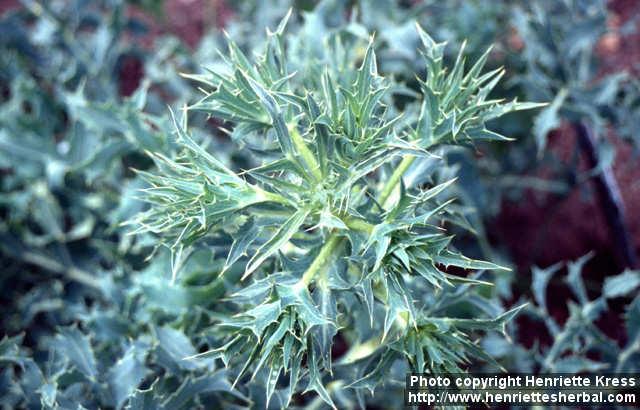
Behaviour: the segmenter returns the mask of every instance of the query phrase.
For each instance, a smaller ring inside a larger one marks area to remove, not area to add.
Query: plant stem
[[[290,206],[292,205],[289,200],[288,200],[284,197],[278,194],[261,189],[263,188],[256,187],[256,190],[260,190],[258,192],[262,195],[266,201],[278,203],[283,205]]]
[[[594,179],[601,203],[615,242],[622,255],[624,266],[634,269],[638,266],[637,258],[632,243],[630,234],[628,228],[621,194],[615,177],[609,166],[602,166],[602,169]],[[577,133],[580,146],[586,154],[591,168],[601,165],[596,145],[596,138],[592,130],[582,122],[573,123],[574,128]]]
[[[14,247],[11,251],[13,255],[21,259],[26,263],[32,264],[49,271],[60,274],[73,281],[77,282],[94,289],[102,293],[104,290],[101,284],[100,278],[88,272],[73,266],[67,265],[43,253],[20,248],[16,249]],[[3,236],[1,239],[6,240]]]
[[[342,241],[341,237],[334,233],[329,238],[323,246],[318,254],[312,263],[302,276],[301,282],[308,286],[315,276],[327,263],[335,250]]]
[[[380,204],[384,207],[386,203],[390,197],[394,189],[401,179],[404,174],[411,165],[415,159],[415,156],[407,155],[402,160],[398,165],[398,166],[391,176],[389,180],[382,190],[379,200]]]
[[[374,228],[374,225],[369,223],[363,219],[352,217],[347,217],[343,219],[343,220],[348,227],[354,230],[361,231],[365,232],[370,234]]]
[[[312,175],[318,182],[323,180],[323,176],[320,167],[313,153],[309,148],[295,126],[289,125],[289,133],[292,141],[297,151],[300,155],[305,163],[309,168]]]
[[[341,238],[337,234],[333,233],[321,249],[318,255],[303,275],[302,281],[306,286],[310,283],[318,272],[323,269],[330,256],[341,242]],[[416,157],[409,155],[402,160],[383,189],[381,194],[380,201],[382,205],[386,202],[394,188],[400,181],[403,175],[413,162]],[[345,222],[349,228],[364,231],[370,233],[374,226],[363,220],[356,218],[346,218]]]
[[[640,339],[636,338],[635,342],[629,344],[619,355],[618,364],[616,368],[616,373],[622,373],[625,366],[634,354],[640,352]]]

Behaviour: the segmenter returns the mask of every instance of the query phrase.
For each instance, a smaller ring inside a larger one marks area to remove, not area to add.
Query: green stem
[[[381,193],[379,200],[380,204],[384,207],[386,203],[390,197],[394,189],[401,179],[404,174],[411,165],[415,159],[415,157],[411,155],[407,155],[407,156],[403,158],[396,169],[391,176],[387,183],[384,187]]]
[[[354,217],[349,216],[342,219],[348,227],[354,230],[361,231],[365,232],[370,234],[374,228],[374,225],[369,223],[362,219]]]
[[[258,190],[263,197],[266,201],[278,203],[287,206],[292,206],[291,202],[284,197],[278,194],[270,192],[256,186],[255,189]]]
[[[340,237],[333,233],[329,238],[320,251],[318,255],[304,274],[303,273],[302,282],[307,285],[312,281],[314,277],[324,266],[341,241]],[[415,159],[415,156],[406,156],[400,163],[383,189],[381,194],[380,201],[384,206],[394,188],[399,182],[404,173],[408,169]],[[344,220],[348,227],[355,230],[360,230],[369,233],[373,230],[373,226],[367,222],[358,218],[349,217]]]
[[[312,175],[318,182],[323,180],[323,176],[319,164],[316,159],[313,153],[309,148],[295,126],[289,125],[289,133],[296,150],[299,153],[303,160],[310,170]]]
[[[69,279],[100,291],[104,291],[100,282],[100,278],[95,276],[88,272],[73,266],[68,266],[47,256],[36,252],[25,251],[18,254],[26,262],[40,267],[50,271],[64,275]]]
[[[329,261],[333,253],[341,242],[342,238],[334,233],[329,238],[323,246],[318,254],[312,263],[302,276],[301,282],[308,286],[311,282],[315,276]]]

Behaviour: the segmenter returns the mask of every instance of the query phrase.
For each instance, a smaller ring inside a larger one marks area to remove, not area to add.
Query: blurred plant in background
[[[142,185],[131,169],[151,166],[144,150],[172,151],[166,132],[172,127],[166,112],[166,103],[179,104],[192,98],[193,90],[178,74],[178,70],[196,67],[186,48],[173,38],[156,38],[152,52],[136,45],[135,39],[146,30],[139,20],[126,17],[126,5],[121,2],[76,2],[25,2],[24,7],[8,13],[2,21],[2,79],[3,95],[0,137],[2,180],[2,223],[0,227],[3,275],[2,326],[7,335],[17,335],[2,341],[3,408],[32,407],[122,407],[142,380],[151,373],[147,360],[162,339],[175,348],[192,346],[184,334],[150,319],[152,302],[140,302],[144,288],[134,286],[133,272],[145,266],[145,241],[126,236],[119,225],[142,209],[135,197]],[[194,377],[183,377],[187,371],[197,369],[181,362],[180,350],[165,353],[166,367],[174,360],[175,383],[165,401],[167,408],[177,408],[185,399],[180,392],[191,389],[216,390],[215,383],[196,382]],[[145,69],[131,73],[131,61]],[[188,306],[188,298],[176,298]],[[199,290],[204,295],[215,290]],[[230,390],[225,384],[216,388]]]
[[[184,247],[162,244],[153,233],[129,234],[124,224],[146,209],[140,190],[150,187],[136,170],[152,172],[184,162],[184,138],[177,137],[168,106],[174,109],[178,130],[188,129],[194,144],[234,170],[247,170],[262,164],[255,159],[276,154],[262,140],[242,136],[252,127],[235,127],[225,119],[208,119],[200,86],[210,92],[216,85],[211,73],[223,73],[227,63],[217,51],[228,48],[222,26],[251,62],[263,49],[266,28],[275,29],[291,7],[293,12],[282,40],[292,70],[307,89],[320,90],[321,62],[330,60],[341,87],[348,89],[365,56],[372,31],[378,72],[387,81],[386,116],[416,118],[422,110],[416,99],[426,72],[416,20],[438,42],[447,41],[442,66],[453,67],[463,46],[468,68],[494,44],[486,59],[486,72],[506,68],[490,97],[551,102],[544,110],[522,111],[489,121],[489,128],[517,140],[510,143],[474,142],[474,150],[450,145],[435,151],[440,157],[415,162],[404,177],[405,188],[428,187],[456,178],[436,203],[453,198],[445,227],[455,235],[450,244],[465,255],[516,267],[515,271],[483,271],[472,277],[496,286],[463,284],[434,293],[423,291],[431,315],[457,317],[463,327],[471,317],[493,318],[529,300],[529,306],[505,327],[510,341],[499,332],[506,318],[472,322],[486,331],[478,344],[509,371],[637,371],[640,363],[638,272],[627,268],[640,239],[640,187],[637,183],[637,130],[640,123],[638,74],[638,7],[623,1],[403,1],[265,1],[103,0],[21,1],[0,10],[0,264],[2,340],[0,344],[0,407],[5,408],[231,408],[267,408],[279,408],[288,402],[287,381],[259,374],[255,382],[233,384],[239,369],[225,366],[235,350],[185,361],[222,341],[216,312],[237,313],[230,295],[247,285],[239,281],[245,267],[230,263],[245,238],[257,236],[242,220]],[[332,329],[333,349],[318,352],[318,363],[333,362],[333,375],[317,373],[306,359],[299,389],[320,392],[294,395],[290,406],[320,408],[331,400],[339,407],[397,407],[402,395],[405,365],[386,361],[393,349],[369,350],[341,329]],[[288,117],[306,106],[303,116],[313,116],[313,104],[283,91],[275,96],[289,108]],[[360,303],[331,287],[341,297],[335,313],[342,319]],[[322,210],[314,221],[325,229],[339,228],[335,214]],[[497,370],[487,357],[464,365],[468,369]],[[367,319],[345,324],[361,336],[371,331]],[[574,125],[583,124],[591,134],[591,147],[586,150]],[[295,248],[319,245],[311,236],[294,240]],[[443,356],[449,342],[440,343],[441,352],[427,351],[427,361]],[[597,184],[610,187],[613,180],[620,195],[603,194]],[[262,186],[278,187],[264,175],[254,175]],[[622,209],[625,218],[612,218],[605,209]],[[316,121],[314,127],[335,127],[327,118]],[[616,220],[621,222],[627,244],[621,242]],[[399,130],[412,128],[411,121],[394,124]],[[298,262],[282,257],[294,272]],[[384,236],[370,249],[383,249]],[[372,396],[366,391],[385,379]],[[608,195],[616,200],[613,208],[605,202]],[[310,305],[320,304],[315,290]],[[244,292],[260,288],[260,280]],[[250,294],[246,305],[258,303]],[[158,169],[148,152],[162,164]]]

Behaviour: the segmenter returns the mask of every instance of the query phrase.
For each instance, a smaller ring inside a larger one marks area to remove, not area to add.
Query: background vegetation
[[[176,197],[144,203],[142,191],[184,161],[203,167],[184,146],[191,140],[234,170],[247,170],[274,156],[273,147],[240,137],[234,118],[224,118],[225,106],[205,103],[201,88],[211,92],[224,69],[228,43],[222,28],[253,63],[262,51],[281,21],[292,10],[281,40],[286,46],[286,69],[298,70],[294,90],[322,90],[318,61],[330,62],[334,80],[348,90],[367,60],[371,32],[376,63],[371,87],[389,88],[382,100],[387,109],[358,124],[366,135],[401,113],[420,124],[422,81],[433,76],[419,51],[425,49],[416,21],[438,42],[447,41],[442,64],[452,70],[462,47],[468,68],[486,55],[485,73],[505,67],[489,97],[517,101],[550,103],[545,107],[486,118],[489,129],[516,141],[449,141],[397,148],[425,156],[418,148],[434,153],[412,165],[404,179],[409,195],[457,177],[456,182],[395,222],[444,206],[447,212],[437,215],[439,225],[454,235],[450,248],[488,264],[466,262],[471,271],[444,265],[465,265],[454,258],[435,260],[436,281],[469,278],[479,281],[436,290],[409,278],[407,294],[418,300],[431,321],[424,353],[430,370],[447,369],[452,362],[464,369],[554,372],[602,371],[637,372],[640,367],[640,275],[636,253],[640,244],[640,195],[638,155],[640,116],[639,4],[633,1],[576,0],[494,1],[263,1],[97,0],[35,1],[1,2],[0,33],[0,327],[0,407],[5,408],[117,408],[146,409],[280,407],[396,408],[402,399],[404,375],[422,349],[407,339],[401,349],[388,340],[367,351],[370,314],[386,335],[388,310],[412,313],[405,302],[382,301],[377,290],[375,306],[359,320],[346,320],[369,300],[365,281],[350,280],[351,267],[330,283],[328,293],[314,291],[308,304],[318,306],[338,295],[328,311],[346,325],[341,329],[323,326],[317,340],[331,340],[318,357],[304,359],[298,386],[263,371],[243,378],[236,351],[208,353],[193,361],[184,359],[220,346],[229,334],[221,333],[219,323],[257,302],[264,272],[258,269],[251,288],[239,280],[250,260],[237,251],[244,238],[260,237],[244,249],[251,255],[270,249],[264,233],[283,222],[270,207],[251,215],[264,231],[242,221],[217,222],[207,235],[180,236],[179,231],[136,228],[180,223],[161,219],[173,205],[185,212]],[[298,248],[311,249],[323,241],[319,229],[341,229],[331,210],[313,209],[317,231],[293,241]],[[349,263],[383,263],[384,234],[361,246],[377,250],[359,262],[355,250]],[[314,117],[312,102],[303,115],[296,111],[303,103],[281,93],[290,119]],[[335,170],[380,151],[360,152],[345,145]],[[259,183],[289,194],[294,203],[306,202],[305,192],[269,181],[267,173]],[[389,180],[396,162],[391,157],[364,185]],[[296,262],[270,252],[262,261],[297,272]],[[415,126],[410,120],[392,125],[399,136]],[[268,132],[251,126],[259,112],[242,125],[243,132]],[[334,118],[310,123],[340,128]],[[252,332],[256,323],[239,322],[232,325]],[[238,53],[230,58],[232,68],[244,64]],[[443,339],[445,321],[456,337]],[[264,355],[271,368],[283,358]],[[464,346],[468,361],[452,356]],[[344,290],[356,284],[362,287],[354,296]],[[317,39],[338,39],[344,43],[324,44]],[[395,360],[397,351],[406,352],[407,360]],[[349,107],[364,103],[356,94]],[[175,131],[189,129],[188,141]],[[409,240],[394,235],[393,244]],[[427,243],[430,252],[441,244]]]

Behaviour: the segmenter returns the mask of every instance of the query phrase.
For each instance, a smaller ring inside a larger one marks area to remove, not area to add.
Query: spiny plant
[[[625,373],[637,372],[640,365],[640,334],[638,326],[640,322],[640,296],[636,293],[640,283],[640,273],[636,270],[626,270],[618,275],[607,277],[601,287],[585,281],[583,274],[584,267],[593,256],[593,252],[566,264],[567,273],[563,280],[569,288],[575,300],[568,303],[568,318],[562,323],[551,314],[547,300],[547,291],[550,283],[557,279],[565,264],[558,263],[543,269],[533,267],[531,289],[533,300],[521,314],[545,328],[552,340],[548,347],[535,342],[529,349],[517,343],[500,352],[500,361],[511,372],[571,373],[592,372]],[[604,332],[596,322],[611,313],[609,303],[614,300],[621,301],[627,301],[620,328],[624,331],[627,340],[622,345]],[[513,325],[513,336],[523,338],[519,333],[528,331]],[[594,298],[589,297],[589,289],[597,288],[600,295]],[[483,342],[491,344],[489,340]]]
[[[418,25],[427,76],[418,79],[420,90],[411,90],[378,72],[373,37],[366,46],[345,30],[337,30],[323,39],[324,47],[301,61],[300,54],[306,45],[284,35],[288,15],[274,32],[269,31],[264,51],[252,60],[230,39],[224,67],[211,69],[204,74],[186,76],[203,84],[204,97],[175,120],[176,144],[182,149],[175,158],[150,152],[158,170],[140,173],[150,185],[142,194],[151,207],[131,223],[138,225],[136,232],[156,233],[172,251],[173,281],[179,277],[179,268],[194,248],[205,247],[227,259],[219,275],[241,266],[241,280],[231,284],[227,298],[215,306],[207,344],[211,350],[188,359],[220,358],[235,377],[235,386],[246,385],[249,376],[265,389],[267,404],[277,390],[281,406],[288,406],[296,392],[314,390],[328,405],[335,406],[329,386],[351,386],[362,403],[362,389],[374,390],[390,373],[391,366],[398,361],[418,372],[460,372],[474,359],[492,360],[470,339],[470,331],[502,328],[519,311],[519,307],[494,318],[445,317],[443,313],[467,294],[455,290],[488,284],[473,277],[452,274],[446,267],[485,270],[506,269],[492,263],[467,258],[455,250],[445,225],[461,223],[446,193],[456,179],[439,180],[446,165],[439,155],[450,146],[471,145],[478,141],[506,141],[506,137],[486,129],[486,123],[511,111],[535,108],[538,104],[491,99],[489,95],[505,71],[482,72],[489,50],[466,71],[462,49],[450,71],[443,62],[444,43],[437,43]],[[251,157],[251,169],[237,171],[190,138],[188,113],[204,112],[222,123],[228,134]],[[345,340],[351,349],[336,360],[335,340]],[[407,179],[408,170],[425,174]]]
[[[134,29],[142,27],[140,20],[125,15],[125,1],[93,1],[75,0],[62,2],[24,1],[23,6],[0,16],[0,178],[0,286],[4,290],[0,299],[0,409],[124,408],[127,402],[136,409],[137,387],[146,388],[145,378],[154,384],[154,408],[178,409],[196,407],[199,394],[226,391],[230,388],[223,373],[212,371],[205,361],[196,364],[180,361],[183,356],[196,353],[183,331],[166,326],[166,316],[175,317],[177,308],[167,302],[167,292],[162,293],[163,311],[158,315],[152,298],[153,282],[146,280],[143,288],[135,282],[148,270],[163,269],[165,259],[158,257],[142,271],[141,240],[133,242],[118,225],[139,211],[141,203],[133,198],[141,183],[128,169],[131,163],[142,169],[152,164],[143,154],[145,149],[170,150],[161,134],[172,126],[161,98],[192,100],[193,89],[171,69],[174,65],[192,66],[192,57],[182,51],[170,37],[156,41],[153,52],[145,52],[131,43]],[[137,91],[125,99],[118,93],[119,65],[131,54],[143,60],[148,72]],[[187,285],[173,289],[188,307],[188,296],[208,300],[215,289]],[[188,278],[192,270],[198,270],[200,282],[203,270],[193,258],[184,275]],[[206,367],[207,375],[197,373]],[[159,345],[173,347],[164,351]],[[226,405],[216,401],[218,409]]]
[[[545,147],[547,135],[552,129],[557,128],[562,120],[574,121],[587,120],[598,133],[604,133],[607,126],[613,125],[621,136],[637,144],[636,138],[629,131],[628,120],[637,117],[638,88],[634,77],[627,70],[611,73],[606,73],[596,52],[602,36],[608,33],[623,35],[632,27],[622,28],[617,33],[607,26],[609,11],[604,0],[568,1],[553,0],[549,2],[533,1],[525,8],[517,7],[513,9],[513,23],[524,42],[523,58],[525,66],[519,82],[530,99],[553,102],[541,112],[536,120],[534,131],[539,155]]]

